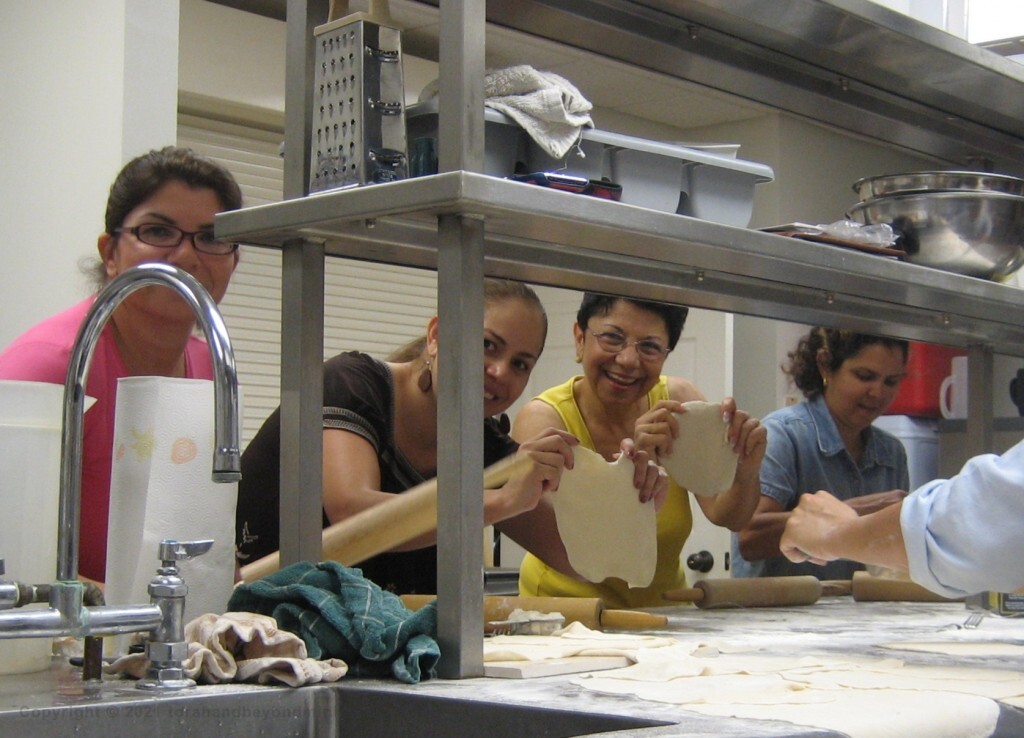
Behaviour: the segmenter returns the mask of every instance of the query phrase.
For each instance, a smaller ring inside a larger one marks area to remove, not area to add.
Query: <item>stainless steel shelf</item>
[[[722,92],[924,154],[963,168],[991,165],[995,170],[1024,177],[1024,65],[869,0],[545,0],[505,0],[487,3],[488,22],[662,75]],[[437,24],[423,18],[437,18],[438,0],[391,0],[392,15],[407,30],[406,49],[422,57],[437,59]],[[212,0],[221,4],[284,20],[286,0]],[[531,63],[514,43],[502,38],[488,38],[488,56],[499,62]],[[700,95],[693,86],[680,94]]]
[[[743,98],[937,158],[963,168],[993,167],[993,171],[1024,175],[1024,66],[913,18],[866,0],[669,0],[508,0],[487,4],[489,22]],[[436,0],[418,0],[436,6]]]
[[[437,216],[457,214],[483,218],[485,269],[489,275],[563,287],[603,291],[795,322],[840,325],[858,330],[959,346],[981,345],[1004,354],[1024,355],[1024,304],[1020,290],[984,280],[957,275],[852,250],[744,229],[460,171],[388,184],[330,192],[216,216],[217,234],[230,239],[276,247],[301,239],[322,242],[328,255],[437,269]]]

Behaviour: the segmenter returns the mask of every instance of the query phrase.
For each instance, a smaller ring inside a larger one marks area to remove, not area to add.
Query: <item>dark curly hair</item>
[[[832,372],[837,371],[845,361],[855,356],[866,347],[877,344],[887,347],[899,349],[902,354],[904,366],[909,357],[909,343],[905,340],[889,338],[818,326],[801,338],[795,350],[788,354],[790,361],[788,366],[782,366],[783,370],[807,399],[813,399],[824,392],[824,381],[818,367],[817,358],[820,351],[825,351],[827,355],[827,367]]]
[[[639,300],[625,297],[604,295],[588,292],[583,297],[577,315],[577,322],[581,329],[586,330],[590,319],[596,315],[606,316],[613,310],[616,303],[620,301],[627,302],[641,309],[655,314],[662,318],[665,324],[668,335],[668,347],[670,351],[674,349],[681,335],[688,313],[688,307],[664,303]]]

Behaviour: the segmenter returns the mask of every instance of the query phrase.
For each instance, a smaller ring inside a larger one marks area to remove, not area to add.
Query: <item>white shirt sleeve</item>
[[[968,461],[959,474],[948,480],[935,480],[924,485],[905,498],[902,504],[901,525],[909,561],[909,572],[912,579],[931,590],[949,597],[959,597],[982,591],[1010,592],[1024,586],[1024,481],[1024,440],[1000,456],[990,454],[975,457]]]

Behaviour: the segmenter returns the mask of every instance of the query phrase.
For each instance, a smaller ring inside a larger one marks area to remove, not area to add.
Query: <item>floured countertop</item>
[[[416,691],[459,693],[472,691],[493,702],[527,702],[531,704],[634,715],[673,721],[675,725],[618,732],[617,736],[700,735],[749,736],[978,736],[1024,736],[1024,712],[1014,707],[1013,693],[1024,692],[1024,620],[986,616],[977,629],[964,628],[969,613],[962,603],[854,602],[850,597],[834,597],[804,607],[706,610],[682,606],[658,610],[669,616],[668,628],[646,633],[675,638],[684,649],[700,644],[711,650],[708,675],[682,681],[677,673],[653,691],[654,699],[634,693],[635,679],[665,679],[665,670],[652,678],[632,666],[633,676],[617,679],[614,670],[522,681],[474,680],[424,683]],[[772,697],[772,689],[788,689],[779,682],[778,674],[795,675],[800,687],[810,686],[788,705]],[[734,676],[739,662],[747,669],[764,668],[764,673]],[[822,686],[842,687],[842,693],[821,691]],[[882,687],[866,683],[870,671]],[[697,703],[679,704],[681,694]],[[671,662],[677,671],[685,655]],[[985,693],[1010,699],[999,702]]]
[[[929,695],[938,682],[920,678],[941,669],[946,683],[1017,692],[1024,679],[1024,620],[987,616],[977,629],[963,629],[968,613],[963,603],[856,602],[846,596],[825,598],[805,607],[705,610],[683,605],[658,609],[669,618],[667,628],[641,633],[658,642],[670,637],[681,656],[664,664],[643,663],[631,675],[644,679],[664,679],[667,669],[685,669],[690,676],[668,679],[657,700],[631,694],[627,680],[605,681],[618,670],[519,679],[432,680],[413,686],[392,680],[344,679],[335,684],[291,688],[238,685],[199,688],[190,695],[155,696],[132,689],[131,682],[105,683],[103,695],[77,699],[55,694],[46,674],[0,677],[0,735],[11,729],[61,732],[62,719],[82,738],[146,734],[148,716],[183,720],[195,735],[247,736],[263,730],[319,738],[358,734],[415,736],[482,735],[497,738],[530,735],[590,735],[615,730],[618,738],[681,736],[751,738],[836,738],[840,736],[1024,737],[1024,711],[998,700],[954,690],[939,704],[951,717],[946,720]],[[876,690],[861,683],[865,675],[844,666],[867,661],[891,686]],[[221,719],[240,711],[259,717],[259,723]],[[743,667],[750,678],[737,682],[737,657],[754,661]],[[766,700],[751,707],[754,686]],[[919,681],[916,687],[907,688],[906,674]],[[773,690],[780,690],[785,699],[772,700]],[[684,689],[689,705],[677,702]],[[273,704],[273,715],[258,712]],[[841,693],[821,692],[839,686]]]

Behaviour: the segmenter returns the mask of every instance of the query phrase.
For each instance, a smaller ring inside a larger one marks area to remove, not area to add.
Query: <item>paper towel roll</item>
[[[193,560],[180,562],[179,569],[189,588],[186,602],[185,623],[204,613],[224,613],[234,582],[234,527],[237,484],[213,483],[211,476],[214,441],[214,393],[212,381],[155,377],[135,377],[119,379],[115,415],[105,593],[107,604],[136,604],[149,602],[147,587],[159,567],[158,544],[162,539],[189,540],[214,539],[212,550]]]

